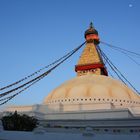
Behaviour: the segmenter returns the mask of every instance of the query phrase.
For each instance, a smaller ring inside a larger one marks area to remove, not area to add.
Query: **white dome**
[[[77,103],[82,103],[90,102],[95,103],[93,102],[100,103],[111,103],[114,105],[123,107],[135,106],[139,106],[140,104],[140,96],[125,85],[119,81],[106,76],[98,75],[86,75],[82,76],[79,76],[66,82],[57,88],[55,89],[45,98],[44,103],[45,104],[58,104]]]

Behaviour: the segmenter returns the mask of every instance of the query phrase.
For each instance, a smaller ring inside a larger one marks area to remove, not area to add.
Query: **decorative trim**
[[[89,70],[99,68],[102,70],[103,74],[104,75],[108,76],[108,74],[106,68],[105,69],[104,64],[98,63],[97,64],[93,64],[81,65],[77,65],[75,66],[75,70],[76,72],[79,71]]]

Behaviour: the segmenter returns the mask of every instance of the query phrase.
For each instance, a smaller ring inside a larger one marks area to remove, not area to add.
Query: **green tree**
[[[7,116],[2,117],[2,123],[5,131],[6,130],[21,131],[32,131],[37,125],[37,121],[38,123],[37,119],[36,119],[33,117],[28,116],[24,114],[22,115],[18,114],[16,110],[14,113]]]

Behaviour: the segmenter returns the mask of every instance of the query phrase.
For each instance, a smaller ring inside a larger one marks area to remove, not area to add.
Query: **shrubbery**
[[[7,116],[5,116],[2,118],[2,122],[4,129],[5,130],[20,131],[31,131],[36,127],[37,123],[37,119],[36,119],[33,117],[28,116],[24,114],[25,115],[21,115],[17,113],[17,111],[14,112],[14,113]]]

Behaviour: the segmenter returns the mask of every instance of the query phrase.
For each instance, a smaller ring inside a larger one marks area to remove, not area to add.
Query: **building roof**
[[[52,91],[45,99],[43,103],[46,104],[56,104],[60,103],[66,105],[64,104],[71,103],[85,104],[88,103],[112,103],[114,107],[119,108],[128,108],[132,106],[140,106],[140,96],[125,85],[121,82],[119,81],[106,76],[100,75],[96,75],[90,74],[88,75],[80,76],[70,80],[64,83]]]

